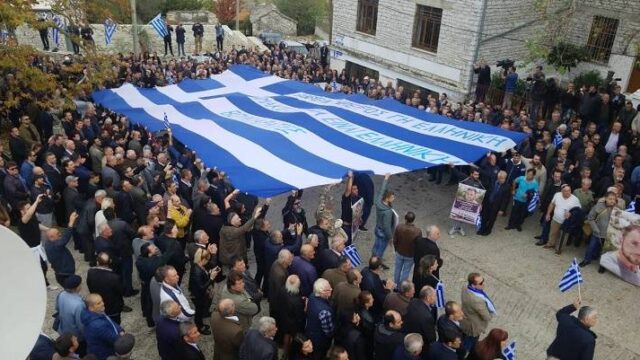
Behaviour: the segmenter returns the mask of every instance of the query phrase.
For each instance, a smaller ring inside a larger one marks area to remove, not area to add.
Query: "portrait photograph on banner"
[[[615,208],[612,212],[607,230],[606,238],[600,260],[600,265],[623,280],[640,287],[640,215]]]
[[[462,222],[475,225],[478,217],[480,215],[481,207],[486,191],[486,190],[460,183],[458,187],[451,211],[450,216],[451,219]]]
[[[360,198],[357,202],[352,205],[352,220],[351,229],[352,235],[354,238],[358,231],[360,226],[362,225],[362,218],[364,206],[364,199]]]

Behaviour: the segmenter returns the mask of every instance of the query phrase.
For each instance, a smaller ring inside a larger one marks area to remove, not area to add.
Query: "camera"
[[[514,65],[515,61],[514,60],[506,59],[502,59],[504,60],[497,61],[496,66],[501,67],[506,70],[510,67]]]

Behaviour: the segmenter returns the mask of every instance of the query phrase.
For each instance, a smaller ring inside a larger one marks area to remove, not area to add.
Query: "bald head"
[[[104,303],[102,297],[98,294],[92,293],[88,295],[87,295],[85,299],[86,304],[89,311],[101,313],[102,312],[104,312]]]
[[[314,258],[314,248],[310,244],[306,244],[302,246],[300,252],[302,257],[303,257],[308,260],[310,260]]]
[[[218,305],[218,310],[219,312],[222,317],[226,317],[233,316],[235,313],[235,304],[232,299],[227,298],[221,300]]]

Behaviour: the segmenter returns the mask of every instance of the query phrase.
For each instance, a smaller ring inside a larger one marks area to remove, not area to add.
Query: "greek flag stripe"
[[[361,259],[359,253],[355,245],[352,244],[348,246],[343,250],[342,255],[346,256],[351,262],[353,267],[358,267],[362,264]]]
[[[164,20],[161,15],[162,14],[158,14],[157,16],[152,19],[149,23],[156,31],[160,37],[164,37],[168,35],[169,35]]]
[[[574,258],[571,264],[565,273],[560,281],[559,285],[558,285],[561,292],[565,292],[569,290],[576,285],[583,282],[583,280],[577,260]]]

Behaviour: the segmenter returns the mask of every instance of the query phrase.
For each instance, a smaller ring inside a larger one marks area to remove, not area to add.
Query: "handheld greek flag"
[[[358,251],[354,244],[352,244],[348,246],[343,250],[342,255],[348,257],[351,262],[353,267],[357,267],[361,265],[362,262]]]
[[[105,31],[105,42],[107,46],[112,42],[112,39],[117,27],[117,25],[112,19],[108,18],[105,21],[104,25]]]
[[[436,307],[439,308],[443,308],[445,307],[444,286],[443,282],[439,281],[436,286]]]
[[[166,113],[164,113],[164,120],[163,118],[165,128],[168,129],[172,128],[171,127],[171,125],[168,119],[168,117]]]
[[[156,31],[160,37],[164,38],[165,36],[169,35],[165,22],[160,13],[157,16],[152,19],[149,23]]]
[[[536,209],[540,200],[539,195],[537,191],[535,191],[528,204],[528,211],[529,213],[533,213]]]
[[[560,133],[556,131],[556,132],[553,139],[553,143],[556,148],[558,148],[562,142],[563,138],[561,134]]]
[[[481,216],[479,213],[478,216],[477,215],[475,223],[476,229],[476,231],[480,231],[482,225],[482,221]]]
[[[517,342],[513,341],[502,350],[502,354],[505,358],[507,360],[516,360],[516,343]]]
[[[60,42],[60,33],[61,31],[64,27],[64,23],[63,19],[59,16],[55,15],[52,20],[56,26],[51,29],[52,34],[52,38],[56,48],[59,46]]]
[[[561,279],[559,284],[559,288],[561,292],[565,292],[570,289],[574,286],[584,282],[576,258],[574,258],[571,264]]]
[[[636,213],[636,203],[635,199],[630,202],[625,211],[631,213]]]

